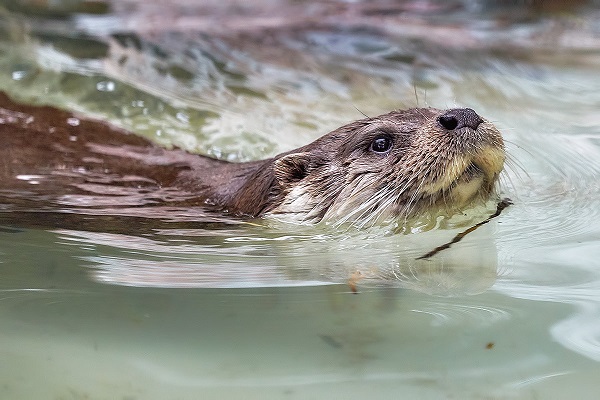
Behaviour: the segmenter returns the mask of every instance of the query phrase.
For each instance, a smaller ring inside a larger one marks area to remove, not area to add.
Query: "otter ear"
[[[308,154],[304,153],[292,153],[279,158],[274,161],[274,171],[276,179],[281,182],[297,182],[307,176],[310,170],[310,159]]]

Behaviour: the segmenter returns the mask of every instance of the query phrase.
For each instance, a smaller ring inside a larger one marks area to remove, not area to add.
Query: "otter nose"
[[[451,109],[447,111],[438,118],[438,122],[447,130],[452,130],[459,129],[464,127],[468,127],[474,130],[477,129],[478,125],[483,121],[475,111],[469,108],[460,108],[456,109]]]

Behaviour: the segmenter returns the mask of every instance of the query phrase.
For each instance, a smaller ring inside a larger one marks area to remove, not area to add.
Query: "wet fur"
[[[352,221],[363,225],[391,218],[405,217],[433,205],[461,207],[476,198],[489,196],[504,161],[504,147],[500,133],[486,120],[475,130],[467,128],[449,132],[436,121],[443,111],[427,108],[394,111],[375,118],[366,118],[343,126],[305,146],[266,160],[244,163],[231,163],[193,154],[177,149],[164,149],[145,139],[97,121],[82,120],[75,127],[66,122],[74,115],[51,107],[40,107],[17,104],[0,94],[0,139],[3,145],[0,151],[0,193],[13,193],[11,199],[1,198],[2,202],[27,202],[27,196],[14,196],[17,191],[44,193],[47,203],[58,203],[65,194],[86,194],[90,184],[101,184],[107,177],[123,186],[141,187],[153,192],[155,203],[200,205],[236,215],[252,217],[269,216],[299,222],[315,223],[323,220]],[[393,146],[387,154],[379,154],[369,150],[373,139],[383,133],[393,139]],[[16,178],[23,175],[43,175],[40,184],[33,186]]]

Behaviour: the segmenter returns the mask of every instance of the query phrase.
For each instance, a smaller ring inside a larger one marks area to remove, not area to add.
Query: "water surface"
[[[357,2],[260,2],[250,8],[223,1],[201,5],[181,0],[169,6],[131,0],[119,2],[6,3],[1,13],[0,88],[23,102],[54,105],[107,121],[166,145],[236,161],[267,157],[303,144],[351,120],[414,105],[441,107],[469,106],[496,123],[505,136],[510,160],[498,194],[515,202],[495,220],[432,260],[415,259],[493,211],[494,203],[450,220],[417,223],[398,235],[384,228],[363,231],[286,225],[275,221],[239,221],[188,209],[151,209],[132,205],[97,209],[80,204],[64,204],[60,212],[6,209],[0,216],[0,356],[0,398],[129,399],[398,397],[479,399],[596,398],[600,365],[600,211],[600,47],[597,3],[587,2],[565,9],[496,7],[484,2],[401,2],[394,6]]]

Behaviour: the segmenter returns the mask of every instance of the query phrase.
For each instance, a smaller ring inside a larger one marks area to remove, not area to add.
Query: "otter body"
[[[470,109],[439,110],[431,108],[417,108],[393,112],[372,118],[366,118],[341,127],[300,148],[262,161],[231,163],[193,154],[177,149],[164,149],[147,140],[101,122],[78,119],[71,114],[54,108],[19,105],[2,95],[0,103],[0,204],[26,204],[32,193],[43,199],[47,206],[91,202],[83,206],[103,205],[98,199],[110,189],[117,196],[132,196],[131,203],[150,204],[200,205],[241,216],[256,217],[267,216],[300,222],[313,223],[327,221],[372,223],[393,218],[406,217],[433,206],[460,208],[479,198],[488,198],[503,167],[505,156],[502,137],[495,127]]]

